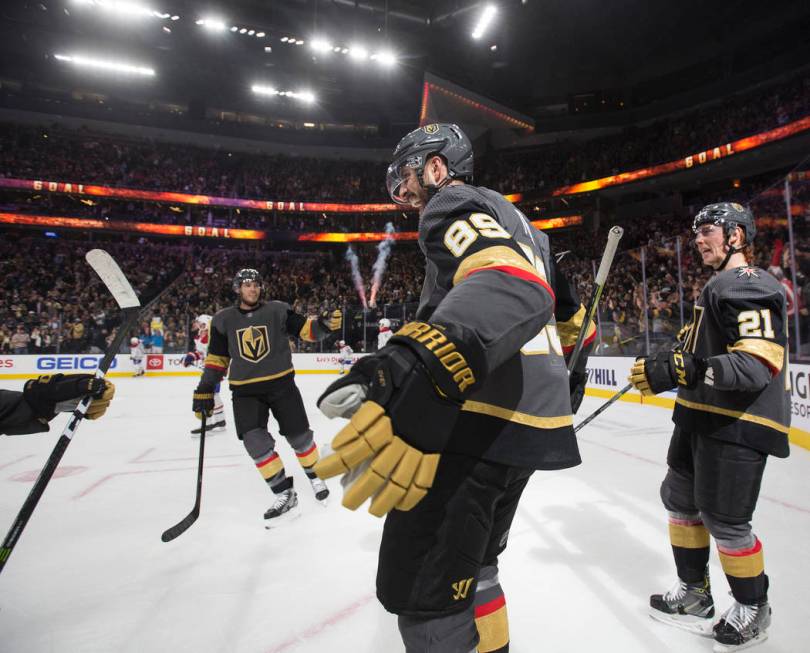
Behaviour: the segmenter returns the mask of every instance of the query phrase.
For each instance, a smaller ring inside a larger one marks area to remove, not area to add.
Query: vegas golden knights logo
[[[249,362],[256,363],[266,357],[270,350],[268,330],[266,325],[252,326],[242,329],[238,329],[236,333],[239,351],[241,357]]]
[[[454,583],[452,583],[452,587],[455,592],[452,599],[456,601],[466,599],[471,585],[474,578],[467,578]]]
[[[435,123],[431,123],[422,127],[422,130],[427,134],[431,134],[436,133],[439,129],[439,125]]]

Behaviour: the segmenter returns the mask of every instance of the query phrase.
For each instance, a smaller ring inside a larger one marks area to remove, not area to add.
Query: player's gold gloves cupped
[[[707,368],[707,361],[690,353],[677,349],[673,351],[660,352],[650,357],[641,357],[636,360],[631,370],[628,380],[643,396],[653,395],[682,386],[690,389],[695,387],[699,381],[704,378]]]
[[[59,374],[45,375],[29,381],[24,386],[23,397],[37,416],[50,420],[59,412],[69,412],[75,410],[81,400],[90,395],[93,399],[84,416],[89,419],[97,419],[105,413],[115,393],[115,385],[104,378],[99,378],[92,374]]]
[[[344,494],[343,505],[353,510],[372,497],[369,513],[381,517],[393,509],[410,510],[425,496],[432,485],[442,452],[450,436],[465,397],[481,385],[486,372],[483,348],[473,333],[456,325],[437,325],[419,322],[407,323],[378,353],[360,358],[347,376],[331,384],[318,401],[318,407],[329,417],[351,417],[350,423],[337,434],[332,443],[333,453],[317,463],[314,468],[321,479],[348,474],[349,482]]]

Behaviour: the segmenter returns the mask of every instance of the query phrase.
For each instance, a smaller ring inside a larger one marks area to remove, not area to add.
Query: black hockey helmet
[[[242,284],[247,281],[253,281],[260,285],[262,284],[261,276],[256,269],[246,268],[238,271],[233,280],[233,289],[237,294]]]
[[[451,180],[459,179],[469,183],[473,180],[473,148],[470,139],[457,125],[445,123],[432,123],[415,129],[400,140],[393,153],[393,161],[388,167],[386,185],[390,196],[395,203],[404,204],[397,196],[404,177],[403,168],[413,168],[421,182],[425,164],[431,155],[439,155],[443,157],[448,168],[449,178],[438,187],[428,188],[434,192]]]
[[[722,227],[726,236],[729,237],[733,229],[737,226],[741,227],[745,234],[746,244],[752,244],[756,233],[756,228],[753,214],[750,209],[737,203],[722,202],[708,205],[702,208],[695,217],[693,223],[693,232],[697,232],[699,226],[705,224],[714,224]]]

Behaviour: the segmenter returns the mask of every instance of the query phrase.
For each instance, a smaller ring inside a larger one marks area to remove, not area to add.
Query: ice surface
[[[382,522],[363,511],[352,513],[340,507],[340,484],[330,480],[333,498],[327,509],[318,505],[285,440],[278,447],[301,497],[301,518],[278,530],[265,531],[261,516],[273,499],[234,433],[228,405],[229,431],[208,438],[201,519],[172,543],[161,543],[160,533],[183,517],[193,506],[198,442],[189,438],[191,394],[196,378],[115,379],[119,391],[107,415],[97,422],[84,421],[0,578],[0,652],[5,653],[69,652],[377,653],[402,650],[394,617],[383,610],[374,597],[376,557]],[[674,579],[664,511],[658,497],[671,425],[665,409],[618,403],[585,429],[580,440],[584,464],[569,471],[536,473],[523,496],[500,567],[508,603],[513,653],[612,651],[627,653],[711,651],[711,641],[654,622],[645,614],[649,593],[667,590]],[[793,446],[789,460],[770,459],[753,527],[764,543],[774,616],[770,639],[756,650],[766,653],[807,651],[810,516],[810,452]],[[59,417],[49,434],[0,438],[0,537],[4,536],[57,439],[66,417]],[[297,377],[319,445],[328,442],[340,424],[323,419],[313,406],[317,395],[335,376],[303,375]],[[731,602],[715,552],[710,567],[719,612]],[[585,398],[580,416],[599,406],[599,399]],[[22,381],[1,381],[0,388],[20,389]]]

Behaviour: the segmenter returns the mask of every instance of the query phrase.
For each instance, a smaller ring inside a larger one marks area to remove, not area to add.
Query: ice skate
[[[704,636],[711,636],[714,613],[714,607],[709,580],[707,575],[702,583],[690,584],[678,579],[677,583],[664,595],[655,594],[650,597],[649,615],[654,619],[673,626]]]
[[[327,505],[330,492],[325,482],[316,476],[316,477],[309,479],[315,494],[315,499],[325,506]]]
[[[269,529],[277,527],[278,525],[292,520],[300,516],[300,512],[297,508],[298,504],[297,494],[292,487],[278,494],[274,503],[264,514],[265,528]]]
[[[742,604],[735,601],[732,605],[720,618],[713,631],[715,641],[713,649],[714,653],[725,653],[742,650],[761,644],[768,638],[767,630],[770,626],[772,610],[767,602],[759,606]]]

